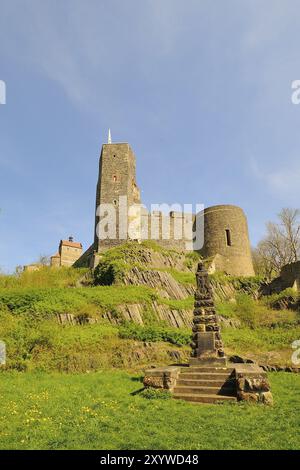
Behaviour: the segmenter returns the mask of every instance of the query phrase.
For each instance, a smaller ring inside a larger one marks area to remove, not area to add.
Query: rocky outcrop
[[[122,267],[122,275],[119,279],[114,281],[126,285],[140,285],[154,289],[157,295],[157,300],[145,302],[119,305],[110,311],[100,312],[101,316],[116,324],[124,320],[131,321],[141,325],[145,323],[146,316],[150,312],[154,320],[161,321],[173,327],[191,327],[193,314],[193,309],[174,308],[171,301],[182,301],[194,295],[196,286],[192,276],[181,277],[179,273],[195,273],[197,257],[179,251],[162,249],[128,242],[123,248],[116,252],[108,250],[102,254],[102,262],[112,263],[116,260],[124,264],[125,268]],[[210,280],[212,295],[215,301],[234,301],[237,290],[233,281],[230,277],[222,276],[218,278],[212,276]],[[239,320],[230,318],[219,317],[220,325],[227,327],[240,328]],[[88,272],[77,282],[77,287],[88,285],[91,281],[90,276],[92,272]],[[58,319],[60,323],[71,322],[70,319]],[[243,292],[243,286],[238,290]]]
[[[153,301],[150,306],[153,315],[158,322],[163,322],[175,328],[186,327],[191,327],[192,321],[192,310],[179,310],[173,309],[166,305],[157,303],[156,301]],[[136,323],[141,325],[145,324],[144,318],[146,306],[142,304],[122,304],[112,311],[108,310],[102,313],[102,318],[106,319],[111,323],[116,325],[122,323],[124,320]],[[58,323],[62,325],[69,324],[73,325],[78,324],[91,324],[96,323],[100,320],[97,318],[85,316],[76,316],[72,314],[57,314],[56,317]]]
[[[158,322],[163,322],[173,327],[179,328],[182,327],[190,327],[192,320],[192,310],[179,310],[173,309],[166,305],[160,304],[155,301],[153,301],[150,306],[153,314]],[[117,307],[118,314],[116,316],[115,312],[106,312],[103,317],[106,318],[112,323],[119,323],[123,320],[127,321],[131,321],[141,325],[144,325],[144,313],[146,306],[142,304],[124,304]]]
[[[147,248],[143,246],[137,246],[134,252],[129,252],[130,262],[132,263],[136,262],[140,265],[150,268],[163,269],[174,269],[180,271],[186,272],[195,270],[194,269],[193,263],[189,269],[186,264],[186,254],[184,253],[172,251],[158,251]]]
[[[222,283],[217,281],[213,279],[210,280],[210,281],[213,294],[215,301],[223,301],[227,300],[234,299],[236,294],[236,290],[232,284],[228,282],[229,283]]]
[[[144,270],[134,267],[129,272],[125,274],[123,281],[125,285],[145,285],[149,287],[157,289],[159,296],[165,298],[179,300],[185,299],[188,295],[193,295],[194,291],[193,286],[185,286],[177,282],[168,272],[153,270]]]
[[[179,310],[173,309],[168,306],[163,304],[158,304],[155,300],[152,304],[153,310],[156,314],[159,321],[167,322],[170,326],[177,327],[191,327],[192,321],[192,309],[188,310],[183,309]]]

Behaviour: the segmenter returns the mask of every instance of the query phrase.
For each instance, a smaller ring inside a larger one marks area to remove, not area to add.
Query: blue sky
[[[291,103],[291,82],[300,78],[300,30],[299,1],[290,0],[161,0],[0,0],[0,79],[7,83],[6,105],[0,105],[0,267],[7,272],[17,265],[33,262],[42,254],[54,254],[59,240],[71,234],[87,248],[93,237],[94,203],[99,153],[110,126],[114,141],[129,141],[137,156],[137,176],[144,203],[203,203],[207,206],[220,203],[232,203],[243,207],[248,217],[251,241],[254,246],[264,234],[266,221],[274,219],[282,207],[299,207],[300,152],[300,107]]]

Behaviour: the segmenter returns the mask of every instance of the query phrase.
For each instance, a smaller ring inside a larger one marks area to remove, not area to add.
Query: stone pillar
[[[199,262],[196,277],[197,287],[195,295],[195,305],[192,330],[193,332],[193,340],[191,344],[192,351],[190,363],[192,365],[208,363],[209,364],[226,364],[226,360],[220,332],[220,327],[214,305],[213,294],[208,275],[203,263]]]

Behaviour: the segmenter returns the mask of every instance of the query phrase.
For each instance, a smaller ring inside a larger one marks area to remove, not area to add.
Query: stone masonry
[[[197,287],[195,295],[195,306],[192,332],[193,330],[192,352],[189,364],[185,364],[156,369],[145,370],[144,387],[162,388],[170,390],[174,398],[196,403],[207,403],[234,402],[238,400],[269,405],[273,405],[273,399],[266,372],[256,364],[239,364],[232,367],[228,367],[223,347],[218,319],[214,306],[213,296],[207,272],[204,267],[203,263],[199,263],[196,275]]]
[[[50,264],[52,267],[71,266],[79,259],[82,254],[82,245],[78,242],[74,242],[73,237],[69,237],[69,240],[61,240],[59,246],[58,252],[50,258]]]
[[[123,243],[129,239],[139,240],[148,239],[154,240],[161,246],[168,249],[175,249],[179,251],[197,249],[203,257],[212,261],[216,270],[235,275],[250,276],[254,274],[249,241],[247,222],[244,212],[241,208],[230,205],[214,206],[196,214],[189,214],[191,225],[186,224],[186,214],[172,211],[168,214],[157,211],[150,213],[141,204],[140,192],[136,180],[136,159],[133,151],[128,143],[112,143],[110,141],[102,146],[99,164],[99,173],[96,194],[96,211],[100,204],[112,204],[116,210],[116,232],[114,238],[103,236],[100,240],[97,235],[100,219],[99,214],[95,214],[94,242],[76,263],[77,267],[83,266],[95,267],[99,261],[99,256],[102,251]],[[127,233],[120,233],[119,214],[127,225],[135,218],[124,213],[119,205],[119,198],[124,196],[127,198],[128,207],[135,204],[141,206],[138,218],[136,236],[133,237]],[[203,249],[194,246],[193,239],[196,217],[200,225],[204,227]],[[200,195],[199,200],[193,202],[198,203],[204,200],[205,195]],[[160,203],[160,201],[155,201],[155,194],[152,203]]]
[[[196,275],[197,286],[195,296],[195,305],[192,332],[193,330],[193,340],[191,344],[192,350],[192,362],[196,362],[205,359],[209,359],[211,360],[223,358],[225,357],[220,331],[220,327],[214,305],[213,294],[208,275],[203,263],[198,263],[198,269]]]

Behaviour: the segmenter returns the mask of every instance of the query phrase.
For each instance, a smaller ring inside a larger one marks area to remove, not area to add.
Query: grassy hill
[[[55,270],[44,266],[41,270],[8,276],[0,275],[0,338],[7,344],[7,367],[19,370],[36,369],[81,372],[109,367],[128,367],[140,369],[146,365],[168,363],[176,358],[184,362],[188,359],[196,264],[199,259],[195,253],[187,254],[163,249],[153,243],[141,245],[130,243],[107,251],[103,256],[94,276],[86,269],[63,268]],[[300,315],[298,311],[273,309],[285,295],[291,296],[291,292],[255,300],[260,281],[258,278],[236,278],[215,273],[211,278],[216,300],[216,306],[222,322],[222,330],[227,355],[238,354],[272,364],[290,365],[293,341],[300,338]],[[73,317],[62,326],[58,320],[59,315]]]
[[[38,271],[8,276],[0,274],[0,339],[7,344],[7,364],[0,369],[0,449],[70,449],[75,448],[98,449],[182,449],[299,448],[299,395],[300,375],[279,373],[270,375],[275,402],[274,409],[245,405],[199,406],[168,399],[168,395],[135,393],[142,388],[140,380],[145,367],[188,361],[195,282],[195,270],[198,259],[197,255],[163,250],[154,244],[127,244],[105,252],[94,275],[87,270],[70,268],[52,269],[45,267]],[[214,273],[211,280],[222,325],[222,332],[227,355],[236,354],[271,364],[291,365],[291,343],[300,337],[300,317],[298,310],[278,309],[278,305],[298,305],[297,295],[290,291],[256,301],[260,282],[258,278],[236,278]]]
[[[0,449],[259,449],[299,449],[300,375],[283,373],[270,374],[275,404],[273,408],[243,404],[198,406],[170,399],[168,394],[140,393],[143,368],[188,361],[197,256],[163,250],[155,245],[126,244],[105,253],[94,275],[88,270],[70,268],[52,269],[45,267],[38,271],[8,276],[0,275],[0,339],[7,344],[7,364],[0,368]],[[234,278],[219,273],[211,276],[227,356],[238,354],[264,363],[291,365],[292,342],[300,338],[299,298],[293,290],[257,300],[260,278]]]

